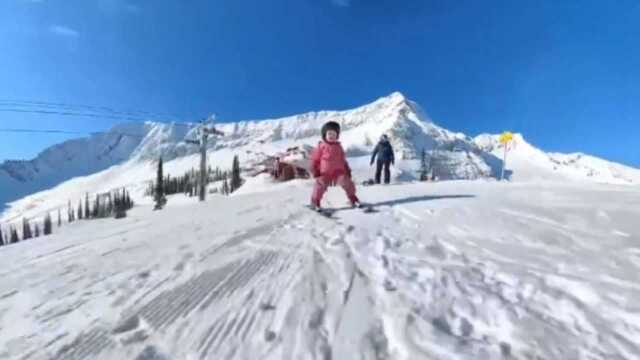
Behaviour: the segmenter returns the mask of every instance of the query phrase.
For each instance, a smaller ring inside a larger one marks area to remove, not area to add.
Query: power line
[[[133,134],[124,133],[111,131],[89,132],[83,132],[71,131],[52,129],[28,129],[6,128],[0,128],[0,133],[30,133],[53,134],[59,134],[82,135],[91,135],[108,134],[112,134],[132,137],[145,138],[145,135]]]
[[[34,114],[55,115],[66,116],[89,117],[98,118],[113,119],[117,119],[137,121],[146,121],[151,119],[137,118],[129,116],[118,116],[114,115],[89,113],[67,112],[58,111],[40,110],[14,109],[0,108],[0,112],[30,113]]]
[[[156,119],[135,117],[131,116],[119,116],[115,115],[91,113],[73,112],[62,111],[40,110],[34,109],[32,110],[28,109],[0,108],[0,112],[9,112],[33,114],[50,115],[95,118],[115,119],[122,120],[137,121],[135,122],[154,121],[164,123],[166,122]],[[186,122],[188,123],[171,122],[172,125],[193,127],[199,124]]]
[[[163,114],[140,110],[131,109],[129,110],[120,110],[105,106],[99,106],[76,104],[57,103],[53,102],[40,101],[22,100],[0,99],[0,105],[10,106],[29,107],[59,108],[75,110],[81,109],[93,111],[106,112],[119,115],[126,115],[145,116],[162,117],[175,119],[179,119],[180,117],[170,114]]]
[[[66,116],[88,118],[98,118],[113,119],[135,121],[151,121],[156,119],[143,118],[130,113],[121,112],[107,107],[102,107],[83,105],[73,105],[69,104],[34,101],[12,100],[0,99],[0,112],[7,112],[33,114],[62,116]],[[87,132],[72,131],[56,129],[36,129],[14,128],[0,128],[0,132],[11,133],[67,134],[68,135],[82,135],[115,134],[132,137],[144,138],[147,135],[130,134],[113,131]],[[203,124],[187,122],[183,123],[171,122],[170,126],[185,126],[190,128],[194,128]],[[94,112],[96,108],[106,111],[107,113]],[[83,110],[73,109],[76,108],[94,109],[89,112]],[[17,108],[7,108],[2,106],[10,105],[17,106]],[[48,110],[37,108],[41,106],[53,110]],[[167,122],[155,120],[158,122],[165,123]],[[69,107],[68,111],[62,110]],[[64,109],[56,109],[57,106]]]
[[[98,106],[78,104],[72,104],[33,100],[0,99],[0,112],[7,112],[31,114],[49,115],[94,118],[112,119],[134,121],[138,122],[147,121],[151,121],[167,123],[168,118],[172,118],[171,125],[192,127],[201,125],[201,123],[183,122],[176,122],[180,117],[169,114],[161,114],[140,110],[130,110],[124,111],[105,106]],[[215,117],[215,114],[211,116]]]
[[[85,132],[80,132],[61,130],[47,130],[29,129],[7,128],[0,128],[0,132],[24,133],[41,133],[64,134],[83,135],[88,134]]]
[[[122,132],[109,130],[107,131],[98,131],[92,132],[74,131],[55,129],[38,129],[16,128],[0,128],[0,133],[29,133],[52,134],[82,135],[89,135],[110,134],[114,134],[126,136],[144,138],[149,134],[144,135],[127,133]],[[189,126],[193,128],[200,125],[196,123],[172,123],[169,125],[174,125]]]

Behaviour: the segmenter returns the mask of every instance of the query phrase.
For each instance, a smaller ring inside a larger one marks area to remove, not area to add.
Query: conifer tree
[[[419,173],[420,175],[420,180],[423,181],[427,180],[428,176],[429,169],[429,165],[427,161],[427,155],[425,149],[423,148],[421,152],[421,165]]]
[[[4,244],[4,239],[1,225],[0,228],[0,246],[3,246]]]
[[[241,187],[242,183],[242,179],[241,177],[239,159],[237,155],[235,155],[233,160],[232,171],[231,175],[230,192],[234,192]]]
[[[158,210],[162,209],[166,202],[164,182],[163,171],[163,160],[161,156],[158,163],[157,172],[156,185],[154,197],[155,203],[154,210]],[[128,208],[128,201],[126,201]]]
[[[126,208],[124,207],[124,203],[123,203],[119,201],[115,205],[115,213],[114,217],[117,219],[125,218],[126,216]]]
[[[34,238],[36,238],[40,237],[40,228],[38,224],[36,223],[34,227]]]
[[[222,190],[222,194],[225,195],[229,195],[230,193],[230,189],[228,180],[225,178],[223,182]]]
[[[23,218],[23,231],[22,240],[27,240],[32,238],[32,233],[31,228],[29,222],[26,218]]]
[[[94,207],[92,213],[92,218],[97,218],[101,217],[101,208],[100,204],[99,195],[96,194],[95,202],[94,203]]]
[[[78,205],[77,215],[79,220],[82,220],[84,215],[82,205],[82,201],[80,201]]]
[[[84,216],[85,219],[89,219],[91,214],[90,209],[88,193],[86,193],[85,198]]]
[[[12,244],[16,243],[20,241],[17,230],[12,226],[10,232],[11,233],[10,238],[10,243]]]
[[[110,195],[107,199],[106,212],[105,216],[109,216],[113,214],[113,205],[112,198]]]
[[[73,209],[71,205],[71,201],[69,199],[68,203],[67,214],[67,219],[68,223],[74,222],[73,221]]]
[[[51,217],[49,213],[47,213],[47,214],[45,217],[43,231],[44,235],[50,235],[52,232],[52,221]]]

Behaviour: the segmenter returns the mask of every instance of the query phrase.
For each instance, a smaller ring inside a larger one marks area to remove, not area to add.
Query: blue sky
[[[422,105],[439,125],[471,135],[508,130],[522,132],[531,143],[550,151],[581,151],[640,167],[640,45],[640,2],[633,0],[604,1],[342,0],[227,0],[223,1],[131,0],[1,0],[0,5],[0,100],[13,99],[105,106],[121,110],[133,109],[173,115],[188,122],[214,112],[225,121],[276,117],[315,110],[352,108],[398,90]],[[84,132],[104,130],[113,124],[114,120],[25,115],[0,112],[0,128],[11,127],[72,130]],[[68,137],[60,135],[21,135],[0,133],[0,158],[30,158],[46,146]]]

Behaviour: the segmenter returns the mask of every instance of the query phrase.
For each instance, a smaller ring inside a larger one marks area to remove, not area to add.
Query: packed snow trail
[[[135,208],[126,219],[85,221],[61,228],[58,234],[0,248],[0,339],[0,358],[17,359],[532,359],[639,359],[640,350],[640,309],[632,300],[640,298],[640,231],[635,223],[640,215],[640,189],[617,186],[504,184],[478,181],[367,187],[359,189],[362,199],[376,206],[376,214],[348,208],[340,190],[330,190],[326,204],[339,209],[330,220],[302,208],[310,193],[309,183],[294,183],[276,191],[211,198],[207,203],[189,203],[181,196],[171,198],[165,210],[154,213],[148,205]]]

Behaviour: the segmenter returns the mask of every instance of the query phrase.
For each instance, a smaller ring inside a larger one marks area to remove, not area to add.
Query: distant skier
[[[339,141],[340,130],[340,126],[337,122],[330,121],[323,125],[321,130],[322,140],[314,150],[311,157],[311,168],[312,174],[316,181],[313,192],[311,202],[311,207],[320,212],[322,198],[329,186],[337,184],[343,188],[352,206],[357,207],[361,207],[360,202],[356,194],[356,189],[351,177],[351,170],[347,162],[344,151]]]
[[[374,150],[371,158],[370,165],[373,165],[377,155],[377,164],[375,178],[375,183],[380,185],[381,179],[381,174],[384,167],[384,183],[389,185],[390,181],[390,165],[394,165],[395,161],[394,152],[387,135],[383,134],[380,139]]]

